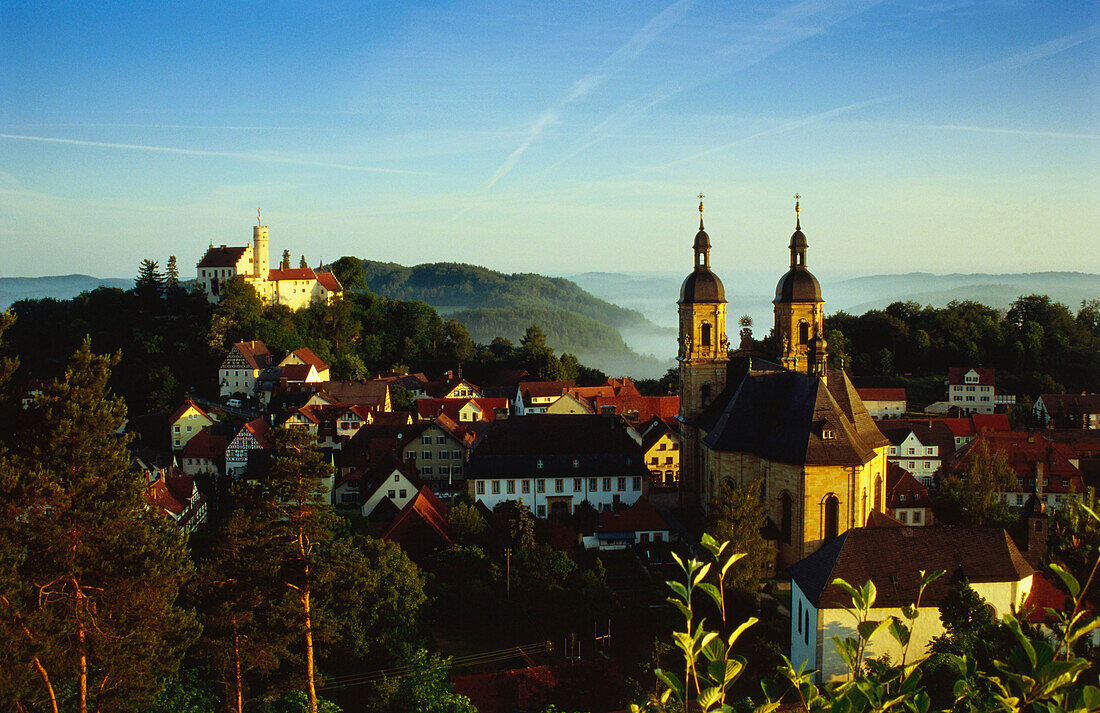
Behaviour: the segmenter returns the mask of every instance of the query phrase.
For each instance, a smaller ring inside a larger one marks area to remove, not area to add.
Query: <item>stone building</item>
[[[820,286],[806,268],[806,239],[800,228],[796,205],[796,230],[790,241],[791,267],[777,284],[775,304],[777,351],[775,363],[738,351],[731,360],[726,332],[726,303],[722,281],[710,270],[710,240],[701,223],[694,244],[694,270],[684,281],[678,303],[680,318],[680,349],[678,357],[681,389],[681,501],[686,510],[704,513],[724,481],[742,484],[756,483],[769,516],[779,532],[778,550],[781,566],[798,561],[848,529],[865,525],[870,512],[884,510],[887,441],[874,423],[844,371],[827,369],[827,346],[823,336]]]

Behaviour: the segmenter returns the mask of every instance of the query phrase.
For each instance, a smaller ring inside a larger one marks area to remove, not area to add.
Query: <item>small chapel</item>
[[[333,273],[311,268],[304,264],[292,269],[287,258],[275,269],[269,267],[268,242],[269,238],[268,227],[264,225],[259,211],[257,211],[257,223],[253,228],[253,242],[244,246],[210,246],[197,265],[197,280],[211,303],[220,302],[224,283],[237,275],[253,287],[265,305],[284,305],[295,311],[313,303],[330,304],[342,295],[342,287]]]
[[[757,483],[770,520],[778,534],[778,567],[799,561],[848,529],[865,525],[872,511],[884,512],[887,440],[878,429],[844,370],[830,368],[823,330],[823,303],[820,285],[807,266],[807,240],[800,226],[800,205],[795,197],[796,226],[789,243],[790,267],[777,284],[774,301],[774,354],[762,355],[748,348],[731,351],[726,329],[727,307],[723,283],[710,266],[711,241],[703,225],[703,203],[699,204],[700,222],[693,246],[693,269],[683,282],[678,300],[681,457],[681,504],[685,511],[704,515],[724,480],[740,485]]]

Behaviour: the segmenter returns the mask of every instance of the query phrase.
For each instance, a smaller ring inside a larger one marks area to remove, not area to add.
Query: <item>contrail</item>
[[[592,92],[609,77],[619,72],[632,62],[669,28],[679,22],[696,0],[677,0],[653,17],[637,32],[594,70],[573,83],[566,95],[553,107],[542,113],[535,121],[523,142],[505,160],[483,187],[483,191],[488,192],[497,182],[511,171],[520,157],[541,134],[546,127],[556,122],[561,110]]]
[[[922,125],[921,128],[941,130],[949,130],[973,132],[1043,137],[1093,140],[1100,140],[1100,135],[1079,133],[1043,131],[960,125]]]
[[[363,172],[415,175],[436,175],[430,172],[363,166],[358,165],[254,154],[193,149],[147,145],[105,142],[0,133],[0,139],[18,140],[36,142],[154,152],[184,155],[230,158],[273,163],[320,167]]]

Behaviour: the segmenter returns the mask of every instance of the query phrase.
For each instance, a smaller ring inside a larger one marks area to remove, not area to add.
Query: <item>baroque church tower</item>
[[[796,229],[790,239],[790,267],[777,284],[774,301],[774,333],[776,341],[777,358],[783,366],[793,371],[822,374],[825,368],[824,355],[823,304],[820,285],[815,277],[808,271],[806,263],[807,241],[800,227],[800,205],[796,194]]]
[[[699,431],[690,424],[725,389],[729,362],[726,323],[727,304],[722,282],[712,271],[710,265],[710,239],[704,228],[702,195],[700,195],[700,225],[693,244],[694,268],[682,284],[678,305],[679,317],[679,348],[678,357],[680,382],[681,472],[697,477],[703,469]],[[697,484],[686,482],[682,484],[682,492],[690,492]]]

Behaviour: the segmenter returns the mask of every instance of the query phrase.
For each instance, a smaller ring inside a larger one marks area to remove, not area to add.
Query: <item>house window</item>
[[[507,480],[506,483],[506,492],[509,494],[515,494],[515,480]]]
[[[459,450],[456,450],[452,451],[452,459],[457,460],[461,460],[462,456],[462,452]]]
[[[706,347],[711,346],[711,326],[708,322],[704,321],[701,326],[701,346]]]
[[[501,491],[500,484],[500,480],[492,480],[491,483],[491,493],[495,495],[499,495]]]
[[[545,493],[545,479],[536,479],[536,493]]]
[[[897,519],[902,523],[905,524],[907,523],[907,512],[903,511],[899,511]]]
[[[603,492],[610,492],[612,488],[611,485],[611,478],[606,476],[603,480]]]
[[[542,469],[544,465],[544,461],[542,459],[538,459],[536,462],[536,466],[538,469]]]
[[[617,480],[617,490],[621,492],[626,490],[626,477],[619,477]]]
[[[177,426],[174,426],[174,432],[176,433],[180,433],[180,429],[181,430],[179,425],[175,425]]]
[[[822,439],[827,440],[835,439],[835,431],[827,429],[822,431]]]
[[[399,492],[399,497],[402,498],[406,498],[407,496],[407,490],[402,488]]]
[[[452,475],[459,475],[462,473],[462,469],[460,465],[455,465],[451,467],[451,471]]]
[[[577,493],[583,491],[583,479],[579,478],[574,478],[573,483],[573,492]]]
[[[641,477],[635,476],[632,480],[632,491],[641,491]]]
[[[399,482],[400,478],[400,474],[396,473],[393,475],[393,479],[395,482]]]
[[[431,440],[431,436],[429,435],[423,435],[421,438],[421,443],[424,445],[430,445],[432,441]]]
[[[908,455],[914,455],[915,453],[915,448],[911,448],[913,447],[909,448],[908,449]]]
[[[1016,504],[1018,505],[1022,505],[1024,497],[1023,494],[1017,494],[1016,497]]]
[[[555,493],[564,493],[564,484],[563,479],[559,478],[554,480]]]
[[[417,453],[415,450],[411,450],[407,452],[407,456],[409,460],[413,460],[414,462],[416,459]]]
[[[578,469],[580,465],[579,459],[574,459],[572,463],[572,467],[575,469]]]
[[[649,541],[649,533],[641,533],[640,536],[640,542],[643,543],[648,543]]]
[[[484,481],[476,481],[476,494],[480,495],[484,495],[485,492]]]
[[[530,494],[530,480],[521,480],[521,492],[524,494]]]
[[[652,465],[657,465],[660,459],[656,456],[652,456],[650,461]]]
[[[449,466],[448,466],[443,465],[439,467],[438,471],[440,475],[448,475],[449,473]]]
[[[436,442],[438,445],[442,445],[446,444],[446,438],[448,438],[444,435],[440,435],[442,436],[437,436]]]
[[[912,525],[918,525],[922,524],[923,517],[922,516],[922,511],[917,510],[912,513]]]
[[[428,451],[423,451],[422,454],[422,459],[425,460],[431,460],[432,458],[432,452]]]
[[[431,466],[425,466],[420,469],[421,475],[427,475],[429,476],[433,474],[433,470]]]
[[[546,506],[541,504],[537,506],[537,517],[541,518],[545,518],[546,514]]]
[[[799,344],[807,344],[809,340],[809,325],[805,320],[801,320],[799,326]]]
[[[671,456],[667,456],[665,460],[665,464],[668,465],[673,463],[673,459]]]
[[[589,491],[594,492],[598,492],[598,478],[588,478],[588,487]]]
[[[394,490],[388,490],[387,494],[388,498],[392,499],[395,497],[396,491]]]

